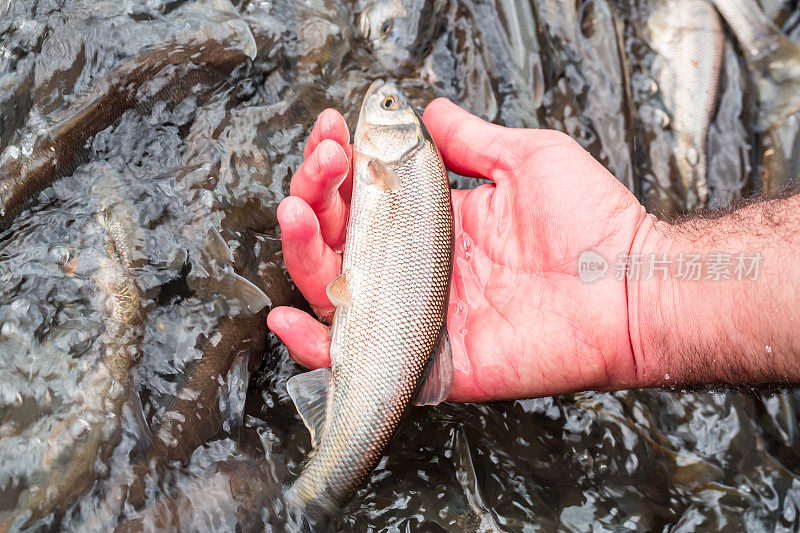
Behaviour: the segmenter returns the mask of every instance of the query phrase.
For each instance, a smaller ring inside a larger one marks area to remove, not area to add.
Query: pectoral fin
[[[138,430],[136,448],[142,451],[146,451],[151,446],[153,438],[152,433],[145,417],[140,397],[138,391],[132,382],[129,382],[128,387],[127,403],[131,411],[132,418]]]
[[[331,379],[331,369],[327,367],[318,369],[291,377],[287,382],[287,389],[302,420],[310,432],[314,449],[318,446],[325,426],[327,415],[327,402]]]
[[[371,159],[367,164],[367,170],[372,179],[374,185],[386,191],[393,191],[400,188],[400,180],[396,173],[384,165],[383,163],[376,159]]]
[[[218,264],[224,265],[233,263],[234,259],[233,254],[225,240],[213,226],[208,231],[204,245],[207,252]]]
[[[435,405],[440,403],[446,399],[452,389],[453,375],[452,355],[448,332],[444,326],[436,344],[426,379],[417,395],[415,405]]]
[[[102,99],[97,98],[90,101],[80,109],[57,125],[50,133],[51,141],[55,143],[75,129],[82,125],[90,114],[96,111],[103,103]]]
[[[333,305],[338,308],[349,305],[350,301],[348,286],[348,281],[346,273],[342,273],[329,284],[326,289],[326,294]]]
[[[260,289],[254,284],[245,278],[233,272],[232,267],[227,267],[224,272],[220,273],[215,277],[206,274],[198,277],[190,277],[186,280],[190,288],[195,291],[222,295],[238,304],[238,309],[231,315],[245,317],[252,316],[271,304],[271,299]]]
[[[211,227],[208,231],[204,245],[204,251],[211,260],[216,263],[218,269],[212,268],[213,273],[203,272],[197,281],[189,284],[191,288],[208,292],[215,292],[223,294],[228,298],[235,300],[240,304],[240,314],[244,316],[252,316],[271,304],[271,299],[256,285],[233,271],[233,254],[227,243],[215,228]]]

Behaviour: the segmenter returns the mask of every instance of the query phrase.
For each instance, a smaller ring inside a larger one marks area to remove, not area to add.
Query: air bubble
[[[464,257],[468,260],[471,258],[472,254],[473,243],[471,239],[468,235],[464,234],[462,238],[463,245],[464,249]]]
[[[4,321],[0,326],[0,336],[11,337],[15,332],[16,328],[15,324],[9,321]]]
[[[68,275],[72,275],[77,267],[77,248],[72,245],[54,245],[48,250],[48,254],[52,262],[61,269]]]

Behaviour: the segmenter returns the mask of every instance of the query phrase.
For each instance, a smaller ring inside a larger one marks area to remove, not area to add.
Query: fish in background
[[[657,54],[654,70],[661,95],[670,119],[669,126],[674,136],[673,159],[682,182],[686,209],[690,210],[705,207],[708,200],[708,140],[709,130],[716,108],[724,54],[725,37],[721,19],[713,6],[706,0],[667,0],[652,13],[648,21],[652,47]]]
[[[82,529],[101,530],[111,527],[125,508],[166,509],[164,505],[149,500],[148,491],[152,479],[162,479],[170,464],[186,462],[197,449],[222,432],[230,436],[239,430],[242,424],[243,404],[251,370],[260,363],[267,337],[266,312],[273,306],[291,304],[293,293],[280,265],[280,241],[275,235],[277,224],[274,213],[278,200],[268,189],[272,182],[272,167],[265,153],[269,148],[268,132],[281,130],[284,116],[274,114],[275,108],[304,109],[301,100],[286,99],[275,105],[238,108],[223,113],[225,101],[211,103],[198,111],[198,117],[187,136],[188,147],[184,171],[178,173],[177,181],[187,186],[187,208],[195,219],[221,217],[219,232],[212,228],[214,259],[229,263],[241,278],[264,293],[261,310],[252,297],[236,316],[222,316],[208,332],[198,336],[193,353],[197,356],[176,368],[174,392],[164,394],[154,390],[150,395],[150,405],[157,411],[151,421],[154,437],[150,446],[132,456],[130,467],[121,468],[106,485],[106,494],[90,522],[81,524]],[[203,160],[209,163],[196,169],[189,164],[192,160]],[[202,197],[213,197],[212,216]],[[125,522],[129,528],[139,521],[132,519]],[[307,116],[309,129],[315,114]],[[188,226],[202,226],[196,220]]]
[[[733,32],[755,81],[758,95],[759,111],[758,125],[762,135],[762,176],[761,191],[767,193],[776,191],[791,181],[800,178],[800,96],[800,47],[783,34],[767,17],[754,0],[712,0],[717,9]]]
[[[446,4],[445,0],[388,0],[366,1],[362,0],[356,4],[359,29],[362,37],[366,40],[374,55],[387,72],[399,77],[418,70],[422,60],[429,52],[443,23],[442,14]]]
[[[93,256],[94,279],[98,288],[98,307],[104,318],[103,357],[99,365],[89,370],[81,382],[81,401],[70,410],[69,416],[55,423],[46,438],[46,444],[41,460],[41,469],[22,484],[14,509],[0,513],[0,530],[28,526],[51,512],[62,508],[85,490],[95,479],[95,464],[99,458],[106,460],[119,440],[123,406],[131,399],[136,414],[142,411],[132,380],[132,369],[141,356],[141,344],[144,333],[145,303],[134,275],[135,270],[143,265],[146,259],[143,251],[144,237],[131,204],[124,196],[122,184],[108,165],[97,165],[100,176],[92,189],[107,247],[107,256]]]
[[[638,182],[634,177],[633,101],[631,94],[631,74],[626,58],[623,25],[614,8],[604,0],[568,1],[544,0],[535,4],[544,35],[546,92],[545,99],[549,127],[568,133],[595,157],[631,191],[638,195]]]
[[[345,3],[328,0],[309,0],[298,2],[284,0],[275,4],[275,9],[288,30],[294,34],[288,55],[295,58],[293,68],[295,79],[294,85],[301,83],[322,84],[327,85],[331,79],[341,74],[341,69],[344,59],[353,49],[353,38],[354,32],[349,17],[349,6]]]
[[[499,108],[497,120],[504,126],[534,128],[540,127],[544,122],[544,79],[539,30],[532,2],[517,0],[497,0],[494,4],[479,2],[470,3],[474,28],[478,31],[478,42],[482,44],[482,53],[493,88],[497,95]]]
[[[87,143],[94,135],[115,123],[124,112],[132,108],[146,113],[158,102],[170,101],[175,105],[195,92],[198,84],[215,85],[223,82],[233,69],[246,59],[255,57],[256,46],[252,33],[229,2],[216,2],[211,10],[197,2],[176,13],[175,22],[181,25],[181,15],[190,20],[200,11],[205,20],[216,24],[214,31],[199,35],[179,36],[185,39],[150,51],[137,58],[128,60],[94,83],[89,91],[77,97],[66,109],[55,114],[45,132],[34,131],[15,145],[8,146],[0,157],[0,227],[6,226],[34,195],[57,179],[70,174],[88,158]]]
[[[336,308],[331,333],[331,366],[293,376],[287,383],[288,391],[312,437],[314,452],[287,493],[289,506],[304,510],[312,518],[333,514],[343,506],[376,465],[412,403],[435,404],[445,399],[452,385],[452,362],[446,328],[446,317],[453,256],[453,215],[448,177],[440,156],[416,112],[394,84],[375,81],[365,95],[354,137],[354,186],[342,272],[327,288],[327,295]]]
[[[246,531],[264,530],[264,516],[275,511],[274,502],[280,498],[281,482],[289,475],[281,457],[267,459],[263,457],[251,458],[238,456],[212,465],[208,472],[179,487],[176,494],[160,498],[123,521],[112,530],[116,533],[130,533],[142,531],[198,531],[207,530],[213,523],[215,529]],[[272,525],[278,530],[284,524]]]
[[[758,3],[764,13],[772,22],[774,24],[779,27],[785,23],[797,12],[798,4],[796,0],[758,0]]]

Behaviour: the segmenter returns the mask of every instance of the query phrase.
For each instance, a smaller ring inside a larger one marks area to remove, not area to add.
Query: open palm
[[[620,388],[632,383],[636,374],[628,330],[628,308],[625,282],[616,279],[612,272],[590,285],[579,280],[577,266],[580,253],[592,249],[613,264],[619,254],[627,254],[646,215],[634,196],[572,139],[556,131],[510,129],[486,123],[443,99],[437,99],[425,109],[424,120],[449,169],[464,175],[489,179],[489,183],[468,191],[452,191],[456,226],[454,270],[447,326],[452,343],[455,378],[450,401],[477,401],[531,397],[594,388]],[[349,132],[342,116],[331,109],[321,115],[304,149],[305,160],[292,179],[291,196],[283,201],[278,211],[287,270],[320,317],[329,318],[333,310],[324,289],[339,272],[342,258],[337,252],[344,242],[351,183]],[[282,307],[272,310],[267,321],[298,362],[312,368],[330,364],[328,328],[300,310]]]

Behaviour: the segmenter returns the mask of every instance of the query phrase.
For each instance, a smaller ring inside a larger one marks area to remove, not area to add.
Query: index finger
[[[319,116],[307,140],[303,153],[303,158],[306,159],[316,148],[322,140],[327,139],[333,140],[342,146],[345,152],[349,153],[350,135],[345,119],[337,110],[329,108],[323,111]]]

